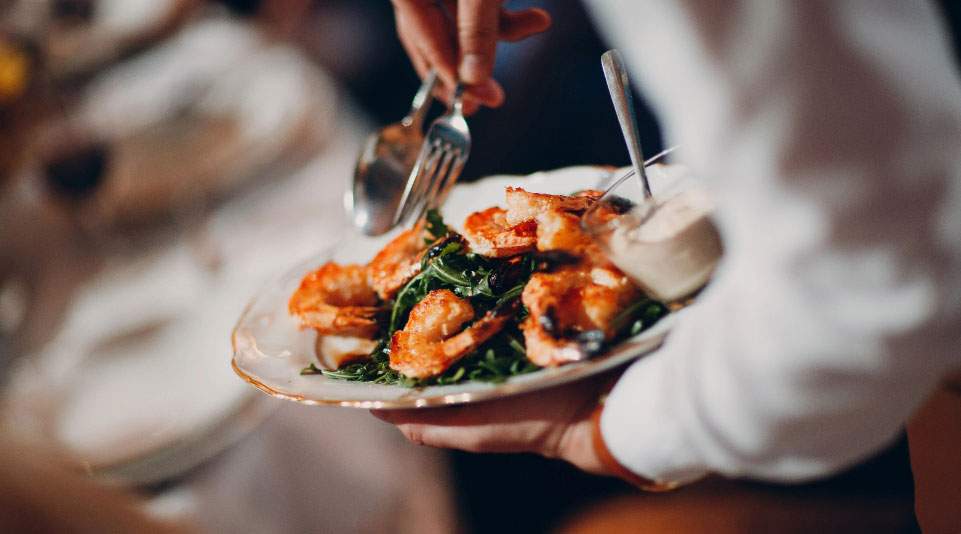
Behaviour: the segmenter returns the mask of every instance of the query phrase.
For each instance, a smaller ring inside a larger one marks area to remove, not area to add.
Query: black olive
[[[433,244],[428,250],[426,254],[426,258],[431,259],[441,254],[447,245],[453,242],[461,243],[461,236],[457,234],[451,234],[442,238]]]
[[[520,282],[525,270],[525,265],[523,261],[511,261],[498,264],[488,276],[488,285],[492,291],[496,294],[504,293],[514,287]]]
[[[605,342],[605,333],[601,330],[591,330],[579,333],[576,337],[579,346],[582,351],[589,355],[593,355],[598,353],[603,349]]]
[[[636,204],[632,201],[624,197],[614,195],[604,201],[604,202],[610,206],[612,210],[619,214],[625,213],[631,210]]]
[[[499,269],[496,269],[488,275],[488,286],[495,294],[503,292],[500,288],[503,277]]]

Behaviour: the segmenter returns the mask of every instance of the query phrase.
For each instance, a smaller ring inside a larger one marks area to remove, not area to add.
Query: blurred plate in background
[[[222,312],[238,305],[217,281],[205,272],[186,245],[176,245],[137,260],[107,267],[75,293],[63,328],[41,353],[24,361],[8,386],[9,405],[5,425],[64,449],[95,473],[121,478],[130,484],[164,479],[198,463],[241,435],[266,413],[265,408],[217,365],[224,348],[219,338],[231,327]]]
[[[272,42],[252,25],[237,20],[212,18],[196,21],[159,46],[105,72],[92,81],[69,122],[72,135],[87,137],[107,146],[107,166],[100,186],[83,208],[84,214],[109,225],[144,224],[160,217],[196,209],[231,192],[272,165],[296,168],[328,141],[337,107],[338,93],[330,78],[294,48]]]
[[[133,485],[156,483],[184,473],[235,442],[272,411],[277,404],[246,386],[223,362],[230,349],[228,335],[252,288],[290,261],[335,239],[345,221],[339,205],[362,138],[361,122],[330,79],[299,52],[263,37],[256,29],[236,20],[208,20],[194,22],[168,41],[102,74],[85,88],[85,97],[65,122],[106,146],[107,173],[93,192],[77,200],[69,217],[39,192],[32,174],[17,177],[29,195],[8,199],[18,210],[0,214],[0,237],[27,236],[7,241],[0,258],[16,266],[25,291],[23,321],[11,334],[19,356],[0,398],[0,425],[38,443],[60,449],[64,458],[78,461],[96,475]],[[113,234],[112,229],[136,223],[138,232]],[[56,214],[57,224],[37,224],[43,214]]]
[[[109,63],[159,40],[174,32],[205,4],[200,0],[27,0],[10,2],[2,11],[7,25],[29,35],[36,35],[46,53],[46,68],[54,80],[63,80],[88,74]]]

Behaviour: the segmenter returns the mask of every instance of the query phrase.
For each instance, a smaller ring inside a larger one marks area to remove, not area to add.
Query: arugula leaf
[[[301,370],[299,374],[303,376],[310,375],[314,375],[323,374],[323,370],[317,367],[311,362],[307,367],[305,367]]]
[[[495,306],[499,306],[503,305],[511,300],[515,299],[521,296],[526,285],[526,280],[525,282],[517,285],[513,287],[501,295],[496,302]]]
[[[652,326],[669,313],[668,308],[661,302],[644,297],[629,306],[615,317],[613,321],[613,327],[617,335],[617,340],[627,337],[636,335]]]
[[[430,234],[431,238],[426,239],[428,245],[429,244],[445,236],[449,233],[449,230],[438,210],[434,208],[428,210],[425,216],[426,224],[426,231]]]

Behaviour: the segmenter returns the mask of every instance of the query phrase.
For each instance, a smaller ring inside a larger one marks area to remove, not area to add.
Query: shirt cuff
[[[659,484],[680,485],[703,477],[710,471],[697,452],[686,439],[673,397],[670,360],[664,352],[657,352],[633,364],[617,383],[606,399],[600,421],[601,435],[612,456],[627,469]]]

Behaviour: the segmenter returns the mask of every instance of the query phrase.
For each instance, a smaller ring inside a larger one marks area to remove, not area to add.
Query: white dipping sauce
[[[654,204],[639,205],[619,219],[616,227],[607,237],[607,251],[611,261],[629,276],[652,296],[666,302],[677,300],[693,293],[707,283],[722,253],[722,247],[719,234],[710,217],[713,210],[713,204],[707,194],[699,189],[689,189],[663,200],[655,199]]]

